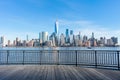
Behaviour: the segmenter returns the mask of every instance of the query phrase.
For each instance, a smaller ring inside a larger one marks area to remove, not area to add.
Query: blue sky
[[[32,38],[36,38],[38,37],[38,33],[42,31],[48,31],[50,35],[54,30],[54,24],[57,18],[59,22],[59,31],[61,34],[61,32],[65,33],[65,30],[66,28],[73,29],[75,34],[77,34],[80,30],[83,36],[85,33],[86,35],[91,36],[90,34],[93,32],[94,32],[96,37],[104,36],[108,37],[115,36],[119,37],[120,31],[120,6],[120,0],[0,0],[0,36],[4,35],[6,38],[12,40],[16,38],[17,36],[22,39],[26,39],[26,35],[28,34],[30,39]]]

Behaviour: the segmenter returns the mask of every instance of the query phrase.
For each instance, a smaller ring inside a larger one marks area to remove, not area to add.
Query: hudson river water
[[[91,47],[91,49],[90,49],[86,47],[2,47],[4,48],[0,47],[0,50],[120,50],[120,47]]]

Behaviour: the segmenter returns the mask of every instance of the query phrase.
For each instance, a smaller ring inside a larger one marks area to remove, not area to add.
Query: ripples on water
[[[91,49],[89,49],[86,47],[2,47],[4,48],[0,48],[0,50],[120,50],[120,47],[91,47]]]

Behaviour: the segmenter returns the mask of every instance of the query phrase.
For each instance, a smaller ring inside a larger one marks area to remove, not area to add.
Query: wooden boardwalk
[[[114,70],[99,69],[91,68],[84,68],[72,66],[56,65],[0,65],[0,80],[120,80],[120,71]]]

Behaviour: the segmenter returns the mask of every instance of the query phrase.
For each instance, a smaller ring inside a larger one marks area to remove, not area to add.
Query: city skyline
[[[75,32],[74,31],[74,30],[66,28],[65,31],[66,32],[61,32],[60,34],[59,29],[59,23],[57,19],[54,24],[54,29],[52,33],[51,34],[47,32],[49,31],[40,31],[38,35],[37,33],[37,37],[31,38],[31,39],[28,37],[32,35],[24,34],[25,39],[21,39],[18,35],[16,38],[15,36],[13,40],[7,39],[6,38],[7,36],[1,36],[2,39],[3,37],[6,39],[4,39],[4,43],[7,44],[11,44],[9,43],[14,44],[15,37],[17,40],[17,42],[19,38],[20,42],[29,41],[33,39],[35,40],[36,39],[42,39],[42,41],[44,42],[50,40],[48,37],[52,36],[52,35],[57,37],[59,40],[61,35],[62,35],[65,37],[65,41],[68,41],[65,43],[69,43],[69,40],[71,36],[69,35],[74,35],[75,36],[80,35],[79,39],[81,36],[81,39],[84,38],[85,35],[88,39],[93,38],[98,40],[102,37],[103,39],[105,36],[106,39],[110,39],[108,38],[104,35],[98,37],[100,38],[96,37],[95,36],[94,32],[92,32],[88,35],[80,33],[83,31]],[[117,38],[119,37],[114,36],[110,36],[110,38],[114,37]],[[48,36],[45,38],[43,35],[44,35]],[[118,44],[120,43],[118,42],[119,40],[118,38],[117,43]],[[45,41],[41,38],[43,38],[44,37]],[[3,39],[1,40],[3,43]]]
[[[80,31],[82,35],[86,35],[90,37],[92,32],[96,33],[95,34],[95,37],[99,38],[102,35],[106,36],[108,38],[115,36],[119,38],[119,44],[120,42],[120,35],[119,37],[120,30],[119,26],[120,26],[119,22],[120,20],[120,15],[119,17],[120,11],[119,9],[120,5],[120,1],[118,0],[78,0],[71,1],[65,0],[51,0],[53,1],[45,0],[16,0],[18,1],[10,0],[1,0],[0,3],[0,11],[1,9],[0,18],[1,16],[0,23],[0,36],[4,36],[8,39],[13,40],[17,37],[19,37],[23,40],[27,38],[26,37],[25,35],[29,35],[29,39],[36,38],[38,38],[38,33],[42,31],[48,31],[50,35],[54,30],[54,23],[56,20],[56,18],[59,22],[59,31],[60,33],[65,32],[66,28],[74,30],[74,33],[76,34],[80,33],[78,32]]]
[[[26,39],[21,39],[18,37],[16,37],[16,39],[12,41],[11,40],[7,40],[7,42],[5,42],[6,38],[3,36],[0,37],[0,47],[45,47],[43,46],[52,47],[73,47],[71,46],[78,47],[115,47],[119,46],[118,42],[118,38],[114,36],[111,36],[111,38],[107,38],[104,36],[103,35],[98,38],[100,39],[98,39],[94,36],[94,32],[92,32],[91,37],[88,37],[88,35],[81,35],[81,34],[80,30],[78,34],[74,34],[74,30],[70,29],[67,28],[65,32],[59,33],[59,24],[58,20],[55,21],[54,32],[53,30],[52,34],[47,33],[49,32],[43,31],[39,32],[38,36],[37,38],[29,39],[29,35],[26,35]]]

